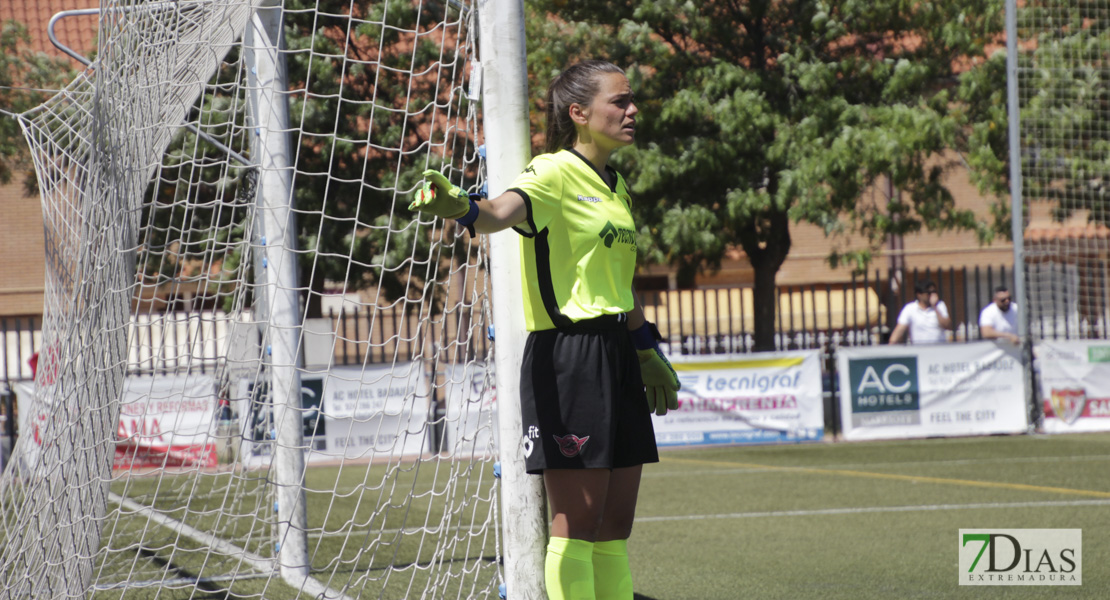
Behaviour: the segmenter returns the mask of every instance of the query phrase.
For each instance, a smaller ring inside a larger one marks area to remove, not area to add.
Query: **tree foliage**
[[[35,184],[27,146],[14,115],[25,112],[39,105],[47,98],[72,80],[74,73],[67,61],[29,50],[30,36],[25,26],[15,21],[8,21],[0,24],[0,110],[7,114],[0,114],[0,184],[8,184],[16,174],[26,173],[24,186],[29,196],[34,193]]]
[[[426,230],[415,227],[415,216],[402,208],[425,168],[460,167],[468,140],[455,136],[467,130],[460,120],[459,72],[465,59],[444,50],[455,42],[453,31],[446,33],[442,22],[461,18],[456,8],[434,3],[419,5],[405,0],[390,0],[362,5],[336,0],[288,0],[284,6],[284,30],[295,165],[293,206],[296,213],[301,279],[309,316],[319,316],[325,281],[341,285],[349,292],[376,286],[387,299],[418,293],[426,275],[413,265],[429,265],[431,246]],[[220,148],[182,129],[163,162],[159,184],[152,188],[146,212],[148,250],[166,257],[147,263],[166,281],[186,263],[223,266],[207,296],[221,294],[224,283],[249,277],[249,265],[241,265],[244,236],[252,211],[250,194],[242,193],[254,168],[229,159]],[[192,116],[206,133],[249,159],[251,130],[243,84],[245,66],[232,54]],[[188,227],[192,222],[209,224],[207,231]]]
[[[941,176],[953,165],[937,161],[938,153],[966,143],[966,114],[955,91],[961,60],[981,55],[1003,25],[1001,0],[943,0],[923,3],[904,0],[755,0],[747,2],[656,0],[622,0],[600,3],[577,0],[530,0],[529,65],[538,90],[565,64],[584,57],[603,57],[627,68],[641,113],[637,120],[637,144],[618,153],[613,160],[629,177],[636,203],[643,259],[674,265],[681,284],[690,284],[700,268],[717,268],[729,244],[740,244],[755,270],[756,349],[773,348],[775,275],[791,248],[790,222],[807,222],[818,226],[829,236],[860,233],[876,247],[889,235],[954,228],[976,230],[984,241],[993,233],[969,211],[958,209]],[[901,193],[883,203],[863,202],[862,191],[887,175]],[[845,259],[865,265],[870,251],[831,256],[834,265]]]
[[[1050,201],[1055,219],[1064,220],[1083,209],[1092,222],[1110,225],[1110,138],[1107,134],[1107,124],[1110,120],[1110,14],[1095,1],[1031,0],[1020,5],[1018,22],[1022,191],[1023,198]],[[971,126],[968,156],[976,182],[982,191],[1002,196],[1008,195],[1010,187],[1005,52],[999,52],[961,77],[960,98],[968,107]],[[1000,229],[1008,233],[1009,207],[1004,205],[997,213]]]

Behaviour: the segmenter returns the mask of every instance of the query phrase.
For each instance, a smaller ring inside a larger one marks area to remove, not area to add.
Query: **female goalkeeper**
[[[633,599],[627,551],[643,464],[658,461],[650,413],[663,414],[677,406],[678,376],[657,346],[658,331],[645,319],[632,287],[637,252],[630,196],[624,180],[608,163],[612,151],[634,143],[636,107],[628,80],[621,69],[604,61],[585,61],[569,67],[551,83],[546,96],[546,153],[535,157],[504,195],[477,203],[435,171],[424,172],[427,181],[409,208],[456,221],[484,234],[512,227],[523,236],[524,312],[529,334],[524,351],[521,384],[523,450],[528,473],[543,475],[552,520],[545,564],[545,579],[549,599]]]

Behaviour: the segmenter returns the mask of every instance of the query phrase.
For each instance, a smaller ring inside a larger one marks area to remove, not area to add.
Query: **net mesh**
[[[1021,115],[1022,196],[1027,208],[1025,246],[1031,332],[1035,339],[1109,337],[1110,314],[1107,257],[1110,246],[1110,91],[1107,75],[1110,64],[1110,5],[1103,1],[1034,0],[1018,4],[1018,80]]]
[[[96,59],[66,90],[20,120],[30,142],[42,193],[48,265],[43,342],[34,388],[20,395],[21,436],[0,487],[0,597],[183,597],[220,593],[248,598],[341,597],[490,597],[499,583],[491,358],[487,341],[486,248],[450,223],[416,218],[404,208],[426,168],[444,169],[452,181],[476,192],[482,186],[476,95],[471,88],[478,25],[471,1],[387,1],[364,4],[323,0],[205,0],[170,2],[103,1]]]

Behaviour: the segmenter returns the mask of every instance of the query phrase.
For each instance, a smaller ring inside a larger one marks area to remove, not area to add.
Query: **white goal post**
[[[357,4],[338,0],[102,0],[96,57],[70,86],[20,120],[32,148],[42,198],[48,262],[42,351],[36,382],[21,391],[21,436],[0,483],[0,597],[186,597],[218,591],[245,598],[542,598],[545,516],[539,482],[522,471],[517,391],[522,334],[517,240],[509,234],[471,239],[451,222],[417,216],[406,208],[425,168],[436,168],[471,192],[498,193],[525,166],[530,152],[521,0],[385,0]],[[203,311],[211,327],[179,327],[187,310]]]

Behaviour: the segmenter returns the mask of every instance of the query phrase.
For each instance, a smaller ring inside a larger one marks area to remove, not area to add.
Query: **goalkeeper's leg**
[[[600,600],[633,600],[632,578],[627,549],[627,541],[630,536],[634,519],[642,468],[638,466],[613,469],[610,480],[602,522],[593,551],[594,585],[596,598]]]
[[[595,600],[594,546],[602,521],[611,472],[607,469],[546,469],[543,474],[552,515],[551,532],[545,563],[545,582],[549,600]]]
[[[614,469],[546,470],[544,476],[553,517],[545,567],[545,579],[549,600],[631,600],[633,596],[632,580],[627,551],[627,540],[630,535],[634,518],[642,465]]]

